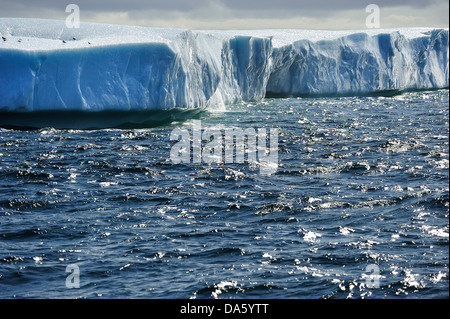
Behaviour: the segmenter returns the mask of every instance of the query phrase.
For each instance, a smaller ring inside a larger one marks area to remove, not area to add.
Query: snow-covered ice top
[[[178,34],[184,30],[177,29],[152,28],[93,23],[81,23],[79,28],[67,28],[65,21],[38,19],[10,18],[0,18],[0,34],[12,41],[4,41],[3,48],[10,48],[33,51],[43,51],[59,49],[68,49],[81,48],[89,46],[116,45],[131,43],[146,43],[159,42],[168,43]],[[64,40],[67,45],[62,46]],[[73,41],[74,37],[78,41]],[[17,42],[20,38],[21,42]]]
[[[0,111],[73,110],[89,111],[167,109],[175,107],[219,107],[229,103],[263,99],[267,93],[278,96],[353,94],[365,94],[388,90],[443,88],[448,87],[448,29],[413,28],[403,29],[347,31],[287,30],[199,31],[84,23],[77,29],[66,28],[65,21],[30,19],[0,18]]]

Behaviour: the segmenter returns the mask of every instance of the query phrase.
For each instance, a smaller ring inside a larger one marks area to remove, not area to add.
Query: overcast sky
[[[364,29],[366,18],[369,14],[365,10],[367,5],[373,3],[378,5],[380,9],[380,28],[407,27],[449,27],[449,0],[373,0],[369,1],[361,0],[178,0],[37,0],[0,0],[0,17],[14,17],[43,18],[65,20],[68,14],[65,10],[67,4],[72,3],[79,5],[81,21],[121,24],[198,29],[258,29],[281,28],[324,29]]]

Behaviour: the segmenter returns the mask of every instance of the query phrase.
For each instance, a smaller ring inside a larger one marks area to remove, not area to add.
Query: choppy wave
[[[448,90],[429,92],[414,92],[392,97],[356,97],[317,99],[268,99],[262,102],[236,104],[225,113],[201,113],[205,127],[220,124],[231,127],[277,126],[279,130],[279,169],[272,176],[262,176],[252,163],[175,164],[170,161],[171,131],[174,127],[192,127],[189,122],[139,129],[121,129],[81,130],[46,128],[35,130],[0,130],[0,298],[66,297],[71,298],[371,298],[448,298],[449,269],[448,252],[449,237],[448,138]],[[66,267],[76,263],[81,269],[80,289],[65,288]],[[379,268],[379,286],[371,288],[370,270]]]

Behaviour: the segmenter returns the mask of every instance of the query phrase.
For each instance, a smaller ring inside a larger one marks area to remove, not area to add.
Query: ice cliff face
[[[93,24],[84,24],[78,29],[67,29],[63,21],[0,18],[0,59],[0,111],[75,110],[91,111],[114,110],[137,110],[205,107],[215,107],[236,102],[262,99],[268,94],[280,96],[327,95],[340,94],[365,94],[388,90],[448,88],[448,29],[416,29],[352,31],[263,30],[257,31],[196,31]]]
[[[397,31],[372,35],[364,33],[356,33],[333,40],[325,40],[314,42],[307,40],[301,40],[274,50],[273,55],[274,64],[267,88],[269,92],[282,96],[295,95],[362,94],[388,90],[427,89],[448,87],[448,30],[435,30],[424,32],[420,37],[408,38]]]

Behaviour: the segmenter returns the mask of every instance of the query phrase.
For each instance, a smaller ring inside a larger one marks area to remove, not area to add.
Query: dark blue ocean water
[[[229,106],[226,112],[204,113],[197,116],[203,127],[278,128],[278,168],[275,174],[263,176],[255,163],[175,164],[170,160],[170,151],[175,142],[169,139],[174,128],[192,129],[192,120],[172,122],[159,127],[134,129],[66,130],[50,128],[35,130],[0,130],[0,298],[449,298],[449,90],[428,92],[413,92],[395,96],[273,99]]]

